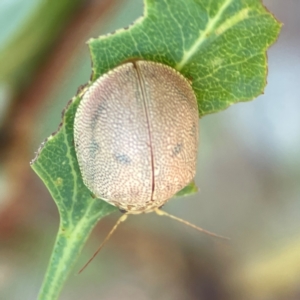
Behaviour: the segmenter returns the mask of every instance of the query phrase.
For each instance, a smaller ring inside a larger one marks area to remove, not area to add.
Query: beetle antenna
[[[79,271],[78,274],[80,274],[90,263],[96,256],[101,250],[106,243],[110,238],[120,224],[126,220],[128,216],[128,213],[126,213],[121,216],[113,227],[107,235],[103,242],[102,243],[93,255],[87,262]]]
[[[175,216],[168,213],[158,208],[153,211],[155,211],[157,215],[164,216],[166,216],[170,218],[180,222],[195,229],[208,235],[214,237],[227,240],[231,240],[227,237],[225,237],[206,230],[191,223],[187,221]]]

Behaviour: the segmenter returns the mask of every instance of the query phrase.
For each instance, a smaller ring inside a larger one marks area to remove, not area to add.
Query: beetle
[[[150,212],[160,207],[174,195],[192,181],[195,176],[198,144],[198,110],[196,97],[189,81],[175,69],[160,63],[140,60],[124,63],[103,75],[90,86],[83,96],[75,115],[74,130],[75,149],[81,173],[85,184],[93,193],[97,197],[102,199],[128,213],[134,213]]]
[[[75,149],[83,181],[96,197],[100,198],[117,207],[124,213],[115,224],[98,249],[78,273],[82,272],[102,248],[121,222],[125,221],[129,214],[147,213],[154,211],[159,215],[164,215],[176,220],[207,234],[216,237],[227,239],[199,227],[160,209],[169,199],[193,180],[196,172],[196,167],[198,143],[198,110],[196,97],[189,81],[182,75],[172,68],[161,63],[139,60],[124,63],[103,75],[86,90],[75,114],[74,131]]]

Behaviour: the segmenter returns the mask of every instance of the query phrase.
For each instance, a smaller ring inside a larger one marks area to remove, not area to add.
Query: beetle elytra
[[[85,185],[98,197],[119,208],[130,213],[149,212],[161,206],[174,195],[192,181],[195,175],[198,143],[198,110],[196,97],[190,84],[180,73],[168,66],[158,63],[146,61],[135,61],[123,64],[102,76],[89,87],[80,103],[75,116],[74,130],[75,148],[80,168]]]

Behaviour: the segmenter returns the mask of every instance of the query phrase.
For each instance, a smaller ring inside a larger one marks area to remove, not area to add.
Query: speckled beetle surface
[[[85,185],[98,197],[130,213],[150,212],[161,206],[176,193],[187,185],[195,177],[198,142],[198,113],[196,97],[188,80],[175,70],[168,66],[158,63],[140,60],[123,64],[103,75],[88,88],[80,103],[75,116],[74,131],[75,149],[80,169]]]

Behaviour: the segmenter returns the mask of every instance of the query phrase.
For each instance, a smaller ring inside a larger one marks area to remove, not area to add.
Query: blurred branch
[[[14,38],[0,54],[0,63],[1,67],[0,74],[0,80],[9,83],[13,91],[17,90],[29,81],[34,71],[42,60],[45,58],[45,53],[48,53],[51,49],[55,40],[69,20],[83,2],[82,0],[69,1],[63,0],[61,1],[42,1],[41,4],[29,20],[20,30]]]
[[[91,30],[103,15],[114,5],[116,1],[106,0],[100,1],[87,1],[83,7],[77,6],[77,12],[73,11],[73,16],[67,27],[62,28],[63,24],[60,23],[61,28],[56,32],[60,35],[59,39],[51,42],[52,46],[48,49],[40,46],[40,53],[35,54],[40,57],[39,66],[33,55],[28,55],[28,61],[32,58],[35,62],[35,68],[32,68],[32,77],[25,88],[19,89],[18,94],[13,98],[14,105],[13,105],[0,134],[1,153],[0,162],[4,167],[6,176],[10,185],[9,189],[12,193],[9,195],[9,199],[5,199],[5,203],[9,203],[8,207],[0,212],[1,224],[0,233],[8,230],[7,223],[11,229],[17,221],[22,223],[22,217],[18,213],[18,218],[11,218],[15,213],[16,206],[13,204],[18,202],[17,210],[25,216],[27,211],[35,205],[29,205],[22,199],[25,194],[29,200],[31,196],[36,200],[34,186],[32,183],[32,177],[34,174],[29,167],[29,162],[32,157],[30,141],[34,124],[35,117],[39,110],[40,106],[47,95],[53,88],[54,83],[61,75],[73,55],[75,55],[78,49],[78,44],[84,44],[89,36],[87,36]],[[21,71],[24,65],[20,64],[20,69],[15,68],[15,72]],[[28,192],[28,182],[31,182],[32,189]],[[48,26],[51,26],[52,22],[48,21]],[[37,49],[31,49],[36,53]],[[45,63],[41,64],[43,61],[43,56]]]

